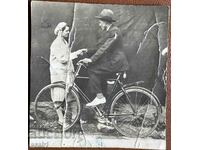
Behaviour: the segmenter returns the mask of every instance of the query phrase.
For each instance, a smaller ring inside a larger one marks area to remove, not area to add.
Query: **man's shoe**
[[[111,133],[115,131],[115,128],[111,125],[107,125],[99,123],[97,125],[97,129],[102,132],[107,133]]]
[[[99,98],[96,97],[92,102],[86,104],[87,107],[91,107],[94,106],[92,107],[99,105],[99,104],[103,104],[107,102],[106,101],[105,97]]]
[[[109,118],[102,117],[98,117],[98,119],[97,119],[99,123],[108,125],[112,125],[112,122],[107,119]]]

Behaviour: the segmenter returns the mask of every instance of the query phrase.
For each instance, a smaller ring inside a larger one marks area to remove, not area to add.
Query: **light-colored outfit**
[[[72,52],[72,54],[70,57],[70,49],[68,44],[66,40],[60,36],[57,36],[57,37],[53,42],[51,45],[50,50],[50,67],[51,83],[59,82],[63,82],[66,84],[66,88],[68,91],[68,87],[72,85],[74,77],[73,71],[74,73],[74,67],[72,61],[73,58],[75,58],[75,54],[74,56]],[[52,100],[55,101],[63,101],[64,99],[65,94],[65,90],[61,88],[53,88],[51,91]]]
[[[73,73],[74,69],[72,62],[72,60],[70,58],[70,51],[69,46],[66,40],[59,36],[57,36],[57,37],[53,42],[50,48],[50,65],[51,83],[52,83],[61,81],[66,82],[68,72],[69,73]],[[68,66],[69,64],[69,68]]]

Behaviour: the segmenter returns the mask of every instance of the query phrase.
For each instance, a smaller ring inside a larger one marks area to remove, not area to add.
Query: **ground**
[[[30,114],[33,118],[30,119],[29,125],[30,131],[29,129],[30,145],[32,147],[117,147],[136,148],[140,148],[161,149],[165,149],[166,144],[165,135],[166,132],[165,127],[165,111],[163,111],[157,128],[156,129],[149,137],[145,138],[130,138],[123,136],[114,129],[113,130],[109,130],[105,128],[98,128],[98,123],[97,121],[93,121],[87,122],[81,120],[76,123],[72,130],[68,131],[63,134],[62,131],[61,127],[58,127],[54,129],[49,130],[45,130],[39,127],[37,123],[34,119],[33,111],[33,104],[31,104],[30,110]],[[164,108],[163,106],[163,110],[165,110]]]

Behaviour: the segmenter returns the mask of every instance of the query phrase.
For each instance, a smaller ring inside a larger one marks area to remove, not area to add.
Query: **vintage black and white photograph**
[[[29,147],[79,147],[122,148],[159,149],[166,149],[166,110],[167,100],[166,96],[167,90],[167,71],[169,36],[169,6],[102,4],[62,2],[36,1],[32,0],[30,4],[31,11],[30,20],[30,58],[29,113]]]

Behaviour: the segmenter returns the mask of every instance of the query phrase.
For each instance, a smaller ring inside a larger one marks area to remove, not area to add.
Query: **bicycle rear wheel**
[[[159,121],[159,118],[161,113],[161,109],[160,105],[156,96],[148,90],[140,87],[133,86],[125,88],[125,90],[130,100],[131,104],[130,104],[125,95],[124,92],[121,91],[118,93],[116,95],[111,106],[111,111],[110,111],[112,118],[112,122],[114,126],[122,135],[130,137],[146,137],[152,133],[155,129]]]
[[[54,103],[52,100],[51,95],[51,89],[54,88],[58,87],[60,88],[64,88],[66,87],[62,84],[58,84],[60,83],[56,84],[52,84],[48,85],[41,90],[36,97],[34,111],[36,119],[39,125],[39,128],[50,130],[54,129],[54,127],[58,126],[58,117]],[[80,113],[80,108],[81,110],[79,98],[77,94],[73,88],[72,89],[67,100],[67,105],[66,120],[66,125],[65,130],[67,130],[73,126],[75,124],[79,117]],[[66,100],[64,98],[64,101],[61,107],[63,108],[63,115],[66,108],[65,107]]]

